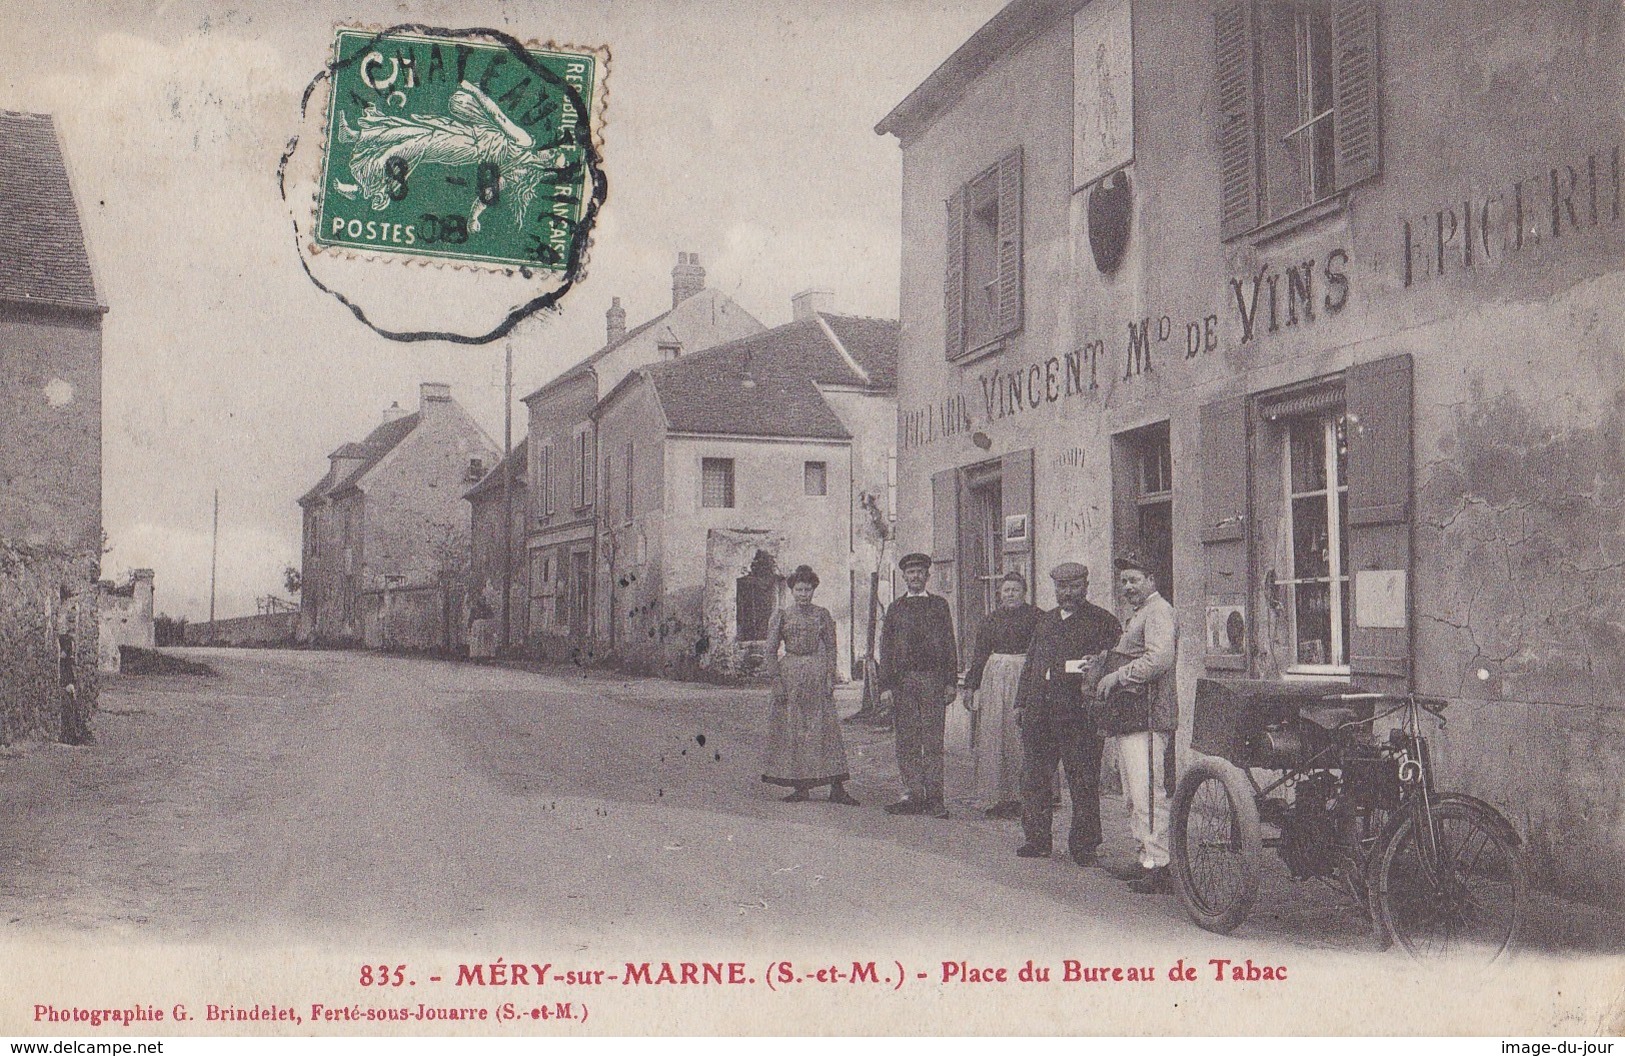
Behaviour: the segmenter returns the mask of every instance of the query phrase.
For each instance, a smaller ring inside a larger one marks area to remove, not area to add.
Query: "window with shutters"
[[[635,510],[634,486],[635,447],[633,441],[627,441],[624,450],[624,472],[625,482],[624,505],[624,519],[629,522],[633,519]]]
[[[735,504],[734,460],[721,458],[704,458],[701,465],[702,487],[702,506],[708,508],[733,508]]]
[[[1022,244],[1022,162],[1019,148],[959,188],[949,199],[945,294],[946,354],[950,360],[987,349],[1022,328],[1021,248]]]
[[[1218,102],[1218,143],[1221,170],[1220,219],[1222,236],[1227,240],[1294,217],[1317,215],[1344,190],[1377,174],[1380,169],[1378,0],[1226,0],[1215,13]]]
[[[583,426],[576,431],[575,442],[573,503],[576,509],[585,509],[591,505],[593,497],[593,479],[594,461],[590,428]]]
[[[552,444],[540,447],[538,454],[538,466],[536,478],[538,482],[539,492],[538,508],[540,513],[544,518],[555,513],[554,486],[552,476]]]

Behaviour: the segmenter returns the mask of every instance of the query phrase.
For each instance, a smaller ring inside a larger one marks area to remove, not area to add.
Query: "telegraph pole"
[[[218,489],[216,487],[213,498],[213,537],[211,553],[211,582],[209,616],[209,642],[213,645],[215,630],[215,611],[218,545],[219,509]]]
[[[512,449],[513,357],[513,343],[510,337],[505,342],[504,419],[504,447],[501,461],[504,519],[503,527],[502,574],[503,589],[501,626],[502,634],[498,655],[506,656],[510,649],[512,586],[512,545],[514,500],[511,468],[508,464]]]

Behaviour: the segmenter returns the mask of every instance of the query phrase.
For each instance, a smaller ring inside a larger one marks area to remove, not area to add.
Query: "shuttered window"
[[[1379,0],[1225,0],[1215,12],[1217,142],[1220,168],[1219,213],[1221,236],[1229,240],[1319,203],[1380,172]]]
[[[733,459],[713,458],[703,458],[701,462],[701,488],[702,506],[708,508],[733,508],[735,504],[735,464]]]
[[[555,511],[555,500],[554,483],[552,477],[552,444],[541,447],[538,455],[539,463],[537,479],[539,484],[540,496],[539,506],[542,516],[551,516]]]
[[[1019,147],[957,190],[947,201],[945,292],[946,357],[952,360],[986,347],[1022,329],[1022,155]]]

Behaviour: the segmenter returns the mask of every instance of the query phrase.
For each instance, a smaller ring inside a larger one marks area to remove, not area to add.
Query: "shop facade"
[[[1107,605],[1113,552],[1133,546],[1150,558],[1180,617],[1179,685],[1186,739],[1197,678],[1325,679],[1451,698],[1448,726],[1434,739],[1449,784],[1489,799],[1515,819],[1545,882],[1595,900],[1625,896],[1625,681],[1625,383],[1620,9],[1532,0],[1486,8],[1463,0],[1435,4],[1017,0],[1002,11],[879,124],[903,150],[903,243],[898,398],[898,538],[902,549],[928,549],[966,639],[990,604],[998,575],[1014,567],[1034,577],[1040,604],[1053,604],[1044,570],[1067,559],[1091,568],[1094,600]]]

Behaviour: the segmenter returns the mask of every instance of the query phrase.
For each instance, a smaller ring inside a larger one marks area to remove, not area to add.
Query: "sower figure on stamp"
[[[1058,762],[1064,766],[1071,794],[1071,821],[1068,850],[1079,866],[1094,865],[1101,836],[1098,784],[1103,744],[1085,707],[1084,680],[1088,663],[1118,640],[1121,624],[1109,612],[1087,601],[1088,571],[1083,565],[1068,561],[1051,570],[1058,607],[1039,618],[1017,692],[1016,704],[1023,745],[1022,821],[1026,842],[1016,851],[1020,857],[1048,857],[1052,848],[1054,776]]]
[[[898,562],[909,591],[894,601],[885,616],[881,634],[879,679],[882,703],[892,707],[899,772],[906,791],[903,798],[885,808],[890,814],[929,814],[943,819],[949,815],[943,799],[943,761],[946,708],[957,695],[958,659],[952,617],[946,598],[926,592],[931,566],[930,556],[912,552]]]
[[[1164,753],[1167,740],[1173,736],[1178,720],[1175,674],[1178,628],[1173,607],[1158,591],[1154,575],[1140,555],[1131,552],[1116,558],[1119,590],[1132,613],[1118,643],[1114,646],[1095,693],[1102,702],[1125,698],[1125,707],[1105,707],[1102,713],[1122,717],[1108,732],[1116,735],[1119,768],[1134,835],[1139,844],[1140,875],[1130,878],[1129,887],[1137,893],[1151,894],[1169,891],[1168,804],[1164,789]]]

